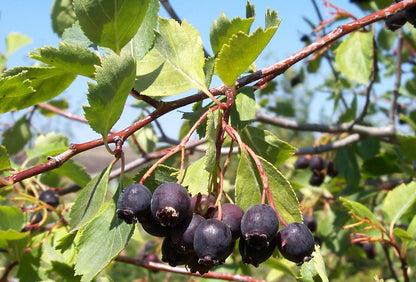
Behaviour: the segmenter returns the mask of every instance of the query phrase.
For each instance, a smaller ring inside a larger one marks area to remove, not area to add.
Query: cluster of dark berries
[[[305,169],[309,167],[312,171],[312,175],[309,180],[309,184],[313,186],[320,186],[324,180],[326,175],[333,177],[337,176],[338,172],[335,168],[333,161],[326,161],[321,157],[316,155],[311,157],[300,155],[293,166],[297,169]]]
[[[42,191],[39,195],[39,200],[54,208],[58,207],[60,201],[59,198],[56,193],[52,190],[44,190],[46,191]],[[29,214],[30,217],[29,224],[22,229],[23,232],[27,231],[31,231],[36,229],[39,228],[39,223],[43,220],[43,216],[41,212],[35,212],[31,211]],[[25,208],[22,210],[30,210],[33,208]]]
[[[215,197],[203,195],[190,197],[187,190],[178,183],[164,183],[155,189],[153,195],[148,188],[139,184],[132,184],[125,187],[119,197],[117,204],[117,216],[130,224],[139,222],[145,231],[153,236],[164,237],[162,245],[162,261],[172,266],[184,265],[193,273],[198,272],[202,275],[214,267],[223,264],[228,256],[233,252],[236,242],[239,238],[239,250],[244,263],[256,266],[265,261],[272,255],[277,246],[283,256],[299,265],[311,259],[314,248],[314,238],[310,230],[303,223],[292,223],[279,230],[279,219],[274,209],[266,204],[254,205],[245,212],[237,205],[229,203],[222,204],[221,209],[215,208]]]

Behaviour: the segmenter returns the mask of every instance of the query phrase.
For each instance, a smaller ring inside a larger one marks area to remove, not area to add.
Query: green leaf
[[[185,21],[180,25],[174,20],[170,20],[161,18],[159,21],[159,31],[156,35],[153,49],[145,56],[143,61],[138,62],[137,67],[137,79],[134,88],[142,94],[152,96],[166,96],[173,95],[184,92],[191,89],[197,89],[207,93],[208,91],[205,85],[205,77],[203,68],[205,61],[202,46],[202,40],[197,30]]]
[[[256,154],[262,157],[274,165],[278,166],[282,164],[290,157],[291,157],[296,149],[289,144],[277,138],[272,132],[255,127],[248,126],[243,130],[241,131],[240,135],[244,143],[254,150]]]
[[[313,252],[313,256],[314,256],[312,260],[303,264],[302,263],[301,272],[301,281],[311,281],[315,282],[317,281],[328,282],[329,280],[327,274],[326,275],[325,264],[323,258],[320,252],[320,247],[317,245],[315,245],[315,251]]]
[[[252,121],[255,117],[256,104],[255,99],[254,92],[252,87],[244,87],[240,88],[235,98],[235,102],[232,107],[230,115],[230,123],[235,129],[239,130],[243,128]]]
[[[16,276],[20,281],[43,281],[45,277],[41,277],[42,275],[41,271],[39,271],[41,267],[41,263],[42,247],[40,246],[35,248],[34,248],[29,251],[23,253],[19,260],[19,267]]]
[[[255,17],[256,14],[254,4],[252,4],[247,0],[246,7],[246,18],[250,18]]]
[[[416,182],[412,182],[408,184],[402,184],[398,186],[389,192],[384,200],[383,205],[383,210],[388,216],[391,222],[392,227],[400,218],[404,214],[409,211],[410,207],[416,202]],[[416,211],[412,211],[413,215]]]
[[[25,223],[24,215],[21,209],[17,207],[1,206],[0,207],[0,230],[11,230],[20,231],[23,227]]]
[[[82,189],[71,208],[69,215],[70,220],[69,225],[71,232],[77,230],[92,220],[97,214],[101,207],[104,202],[105,197],[108,185],[108,181],[109,173],[111,170],[111,165],[108,167],[90,181],[87,186]]]
[[[380,47],[384,49],[385,50],[389,50],[393,47],[395,40],[397,36],[397,33],[391,31],[385,28],[384,28],[380,30],[377,37],[377,42],[379,43]]]
[[[126,100],[133,86],[135,77],[135,63],[132,57],[123,52],[121,56],[113,55],[104,58],[102,62],[102,66],[96,66],[96,78],[97,84],[89,83],[89,90],[88,99],[90,106],[84,108],[86,118],[93,129],[104,137],[108,134],[112,127],[119,118],[124,108]]]
[[[348,38],[343,41],[335,51],[336,55],[335,60],[339,67],[340,71],[350,79],[355,80],[359,83],[365,84],[369,81],[372,71],[374,57],[373,50],[373,32],[353,32]]]
[[[393,234],[401,239],[402,242],[413,241],[415,241],[416,239],[407,232],[404,230],[398,227],[395,227],[393,230]]]
[[[251,18],[241,19],[240,17],[234,18],[230,21],[226,15],[222,12],[218,19],[214,20],[211,26],[210,33],[210,41],[212,50],[214,54],[217,54],[221,49],[223,45],[227,43],[233,35],[241,31],[247,34],[249,33],[252,24],[255,18]]]
[[[289,182],[273,165],[266,160],[260,157],[258,157],[264,170],[266,176],[267,176],[274,203],[276,208],[287,223],[296,222],[301,222],[302,218],[299,207],[299,202]],[[246,210],[253,205],[261,202],[261,194],[263,190],[263,183],[259,173],[259,170],[254,161],[244,150],[242,153],[237,171],[236,182],[236,203],[245,210]]]
[[[237,79],[255,60],[269,42],[275,33],[278,27],[278,24],[265,30],[259,28],[252,33],[254,34],[248,35],[241,31],[231,37],[228,43],[223,45],[216,61],[216,70],[221,79],[226,85],[233,86]]]
[[[214,112],[210,110],[208,113],[207,120],[206,131],[207,149],[205,153],[205,168],[207,172],[211,173],[215,170],[216,164],[217,141],[220,128],[221,128],[221,118],[219,115],[219,111],[214,111]]]
[[[357,98],[355,94],[352,102],[350,107],[338,118],[338,123],[342,123],[351,121],[355,118],[357,110]]]
[[[416,160],[416,137],[414,136],[408,136],[398,135],[397,138],[399,142],[400,146],[399,149],[402,155],[406,158],[412,160]]]
[[[171,182],[176,182],[177,180],[178,169],[161,164],[155,169],[151,175],[147,178],[143,184],[151,191],[153,192],[158,186],[164,183]],[[135,182],[139,182],[142,177],[146,172],[149,168],[150,167],[147,167],[143,169],[134,177]]]
[[[76,262],[75,273],[82,276],[82,281],[90,281],[103,269],[124,249],[132,235],[135,227],[135,225],[126,224],[123,220],[119,219],[116,213],[116,208],[114,203],[105,204],[98,215],[86,226],[82,230],[78,246],[79,252]]]
[[[245,211],[255,204],[261,203],[261,193],[263,185],[262,185],[260,176],[259,176],[257,168],[246,151],[242,151],[241,154],[236,174],[235,189],[235,203],[239,206]]]
[[[62,153],[68,149],[68,139],[62,134],[58,134],[51,132],[45,135],[39,135],[37,139],[35,140],[33,148],[26,151],[28,159],[32,159],[53,156]]]
[[[121,50],[134,36],[138,30],[147,12],[150,0],[120,0],[116,1],[110,0],[74,0],[74,9],[81,27],[88,38],[97,45],[110,48],[119,55]]]
[[[362,171],[365,173],[376,176],[381,175],[390,174],[400,172],[399,163],[399,157],[395,151],[390,150],[366,160],[362,166]]]
[[[357,159],[355,153],[353,149],[349,147],[339,149],[336,153],[336,155],[334,160],[335,166],[340,175],[344,177],[348,184],[352,187],[357,187],[361,177]]]
[[[101,63],[100,58],[96,54],[85,47],[77,46],[73,46],[68,43],[64,42],[59,42],[59,49],[50,46],[48,47],[39,48],[35,49],[36,51],[29,53],[29,57],[58,68],[64,69],[70,72],[92,78],[94,78],[95,69],[95,65],[100,65]]]
[[[351,201],[345,198],[341,197],[340,198],[340,199],[344,206],[350,211],[351,211],[356,215],[362,218],[367,218],[373,222],[381,227],[383,227],[383,226],[379,221],[375,215],[365,206],[359,202]],[[362,232],[371,236],[372,236],[376,237],[381,235],[379,230],[371,229],[369,231],[363,230]]]
[[[52,67],[17,67],[7,70],[0,78],[0,91],[2,95],[0,106],[0,113],[23,109],[41,102],[47,101],[62,93],[72,82],[76,77],[76,75],[65,70]]]
[[[76,22],[76,17],[73,6],[73,0],[55,0],[52,7],[51,13],[52,27],[54,31],[61,37],[65,29],[70,27]]]
[[[199,193],[203,194],[208,195],[208,190],[210,179],[211,174],[205,169],[206,158],[205,156],[200,159],[191,163],[185,170],[181,184],[188,189],[189,193],[193,196]]]
[[[8,57],[17,50],[25,45],[26,45],[32,42],[32,39],[28,37],[27,36],[16,32],[11,32],[6,38],[6,57]]]
[[[27,234],[29,233],[22,233],[12,229],[9,229],[5,231],[4,230],[0,230],[0,241],[5,240],[19,240],[29,235]]]
[[[414,238],[416,240],[416,216],[414,216],[409,225],[407,230],[407,234],[408,234]],[[413,242],[409,242],[408,247],[409,248],[415,247],[416,245],[416,241],[412,241]]]
[[[4,170],[6,170],[10,168],[10,161],[8,152],[6,148],[2,145],[0,145],[0,172]]]
[[[58,168],[53,170],[52,173],[65,176],[73,181],[78,185],[82,187],[86,186],[91,179],[90,175],[85,171],[85,167],[84,166],[80,164],[75,162],[73,159],[68,159],[62,166]]]
[[[25,145],[29,142],[32,136],[29,124],[27,120],[26,116],[22,116],[13,126],[13,127],[7,130],[3,134],[3,139],[2,144],[6,147],[9,154],[14,155],[21,151]]]
[[[141,148],[146,152],[152,152],[156,146],[157,141],[158,143],[158,138],[152,124],[148,124],[140,129],[133,134]],[[134,142],[132,137],[129,137],[128,140],[131,146],[138,154],[142,153]]]
[[[90,45],[94,45],[84,33],[81,28],[78,21],[70,27],[66,29],[62,35],[62,37],[63,41],[68,43],[73,46],[88,47],[92,46]]]
[[[265,15],[265,27],[266,31],[267,29],[279,26],[281,20],[279,19],[278,18],[278,14],[276,10],[270,10],[270,8],[268,8]]]
[[[160,5],[158,0],[151,0],[149,5],[148,10],[142,23],[139,29],[135,35],[132,39],[124,48],[130,50],[132,56],[138,60],[141,60],[145,54],[149,51],[153,43],[154,37],[154,31],[157,27],[158,19],[158,14]]]

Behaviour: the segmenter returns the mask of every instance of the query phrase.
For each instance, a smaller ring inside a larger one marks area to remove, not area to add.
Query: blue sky
[[[0,52],[5,53],[5,38],[11,32],[19,32],[32,38],[32,43],[20,49],[11,56],[7,64],[8,68],[23,65],[31,65],[35,62],[27,57],[28,52],[43,46],[57,46],[60,39],[52,30],[50,16],[50,10],[54,1],[3,0],[0,4]],[[255,5],[257,16],[253,25],[253,29],[264,25],[264,13],[269,7],[278,11],[278,16],[283,20],[276,34],[257,62],[257,67],[261,68],[286,57],[302,48],[303,44],[299,39],[304,31],[310,31],[309,27],[303,19],[304,15],[317,24],[318,19],[312,5],[312,1],[307,0],[279,1],[258,1],[252,0],[251,3]],[[216,0],[206,1],[171,0],[170,3],[180,17],[184,18],[200,32],[205,48],[210,51],[209,38],[209,32],[212,21],[220,15],[222,11],[230,18],[240,16],[245,17],[245,1],[220,1]],[[87,92],[86,79],[82,78],[76,80],[72,86],[62,96],[76,101],[76,107],[69,110],[82,116],[82,110],[79,105],[88,105],[85,94]],[[76,129],[70,128],[73,134],[71,142],[84,142],[99,137],[86,125],[77,125]],[[360,17],[364,15],[346,0],[333,0],[332,3],[351,11]],[[130,124],[132,120],[125,117],[131,115],[124,113],[123,118],[115,127],[121,129]],[[177,127],[165,126],[171,137],[177,137]],[[163,124],[173,118],[169,115],[161,119]],[[59,118],[56,126],[51,128],[58,130],[67,130],[60,127]],[[5,122],[10,116],[0,116],[0,122]],[[168,17],[162,6],[160,16]],[[320,11],[325,17],[325,8]],[[51,125],[43,125],[45,130]],[[315,1],[321,6],[321,0]]]

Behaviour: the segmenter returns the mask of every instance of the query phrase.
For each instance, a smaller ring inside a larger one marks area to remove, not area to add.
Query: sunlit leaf
[[[210,178],[210,174],[205,168],[206,156],[189,165],[185,170],[181,184],[188,189],[189,193],[193,196],[199,193],[203,194],[208,195],[208,189]]]
[[[32,135],[31,133],[29,124],[26,116],[22,116],[13,126],[13,127],[7,130],[3,134],[3,139],[2,144],[6,147],[9,154],[13,155],[18,153],[27,143],[31,139]]]
[[[6,170],[10,168],[10,161],[8,152],[6,148],[2,145],[0,145],[0,172],[4,170]]]
[[[73,0],[55,0],[52,7],[51,13],[52,27],[54,31],[61,37],[65,29],[70,27],[76,22],[76,17],[73,6]]]
[[[15,32],[11,32],[6,38],[6,57],[10,57],[9,56],[20,48],[32,42],[32,39],[25,35]]]
[[[388,216],[390,220],[390,224],[393,226],[406,212],[409,212],[409,209],[413,206],[416,201],[416,182],[412,182],[408,184],[402,184],[394,188],[393,190],[389,191],[383,203],[383,210]],[[416,210],[412,210],[414,211],[410,211],[413,215]]]

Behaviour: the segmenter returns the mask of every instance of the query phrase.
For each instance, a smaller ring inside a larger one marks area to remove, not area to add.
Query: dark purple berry
[[[330,176],[330,177],[334,177],[338,175],[338,171],[335,168],[334,163],[333,161],[329,161],[327,165],[326,172],[326,174]]]
[[[197,227],[206,219],[198,214],[191,214],[193,215],[188,215],[185,219],[172,228],[170,233],[171,235],[171,239],[176,248],[181,252],[186,252],[193,251],[193,247],[194,237]]]
[[[190,204],[190,197],[187,190],[182,186],[180,184],[171,182],[172,183],[165,183],[156,188],[153,194],[151,201],[151,211],[153,216],[160,222],[162,226],[174,226],[185,218],[189,214]]]
[[[281,254],[287,259],[294,262],[299,266],[313,258],[312,254],[314,250],[315,243],[314,238],[311,232],[307,226],[298,222],[289,224],[277,232],[277,246]]]
[[[116,212],[119,218],[123,219],[126,223],[130,224],[135,223],[145,217],[150,213],[150,203],[152,195],[149,189],[143,185],[139,184],[130,184],[123,189],[118,199],[117,204],[117,208]]]
[[[322,241],[320,237],[316,236],[314,236],[314,239],[315,245],[322,246]]]
[[[325,176],[323,173],[313,173],[309,180],[309,184],[313,186],[319,186],[323,183]]]
[[[306,215],[308,214],[303,214],[303,223],[309,228],[311,232],[313,232],[315,231],[317,227],[317,223],[316,219],[312,216]]]
[[[362,246],[363,249],[366,254],[367,258],[372,259],[376,256],[376,250],[374,244],[371,242],[366,242],[368,243],[363,243]]]
[[[47,191],[42,191],[39,196],[39,200],[40,200],[51,206],[55,208],[59,205],[59,198],[55,192],[51,190],[45,190]]]
[[[405,11],[401,11],[387,18],[385,22],[386,28],[392,31],[394,31],[402,27],[407,21],[405,15]]]
[[[295,168],[298,169],[304,169],[308,167],[309,165],[309,160],[306,156],[302,155],[300,155],[296,161],[294,165]]]
[[[161,252],[162,250],[162,261],[167,263],[171,266],[174,267],[178,265],[182,265],[187,264],[188,261],[195,255],[193,252],[187,253],[182,253],[177,250],[169,237],[167,237],[163,240]]]
[[[407,21],[415,27],[416,27],[416,7],[414,6],[405,10],[405,17]]]
[[[275,236],[278,230],[279,226],[279,220],[275,211],[272,207],[266,204],[258,204],[249,208],[245,213],[242,218],[241,223],[241,228],[242,238],[248,242],[252,246],[260,249],[264,249]]]
[[[211,266],[215,266],[224,263],[225,259],[230,255],[233,249],[234,245],[230,228],[224,223],[216,219],[207,219],[199,225],[195,233],[194,240],[194,248],[195,252],[198,256],[198,263]]]
[[[170,227],[164,226],[161,225],[159,221],[157,221],[150,213],[149,215],[141,219],[140,222],[143,229],[149,234],[156,237],[166,237],[170,235]]]
[[[206,208],[208,195],[204,195],[198,194],[192,197],[191,198],[191,202],[190,209],[191,213],[197,213],[201,215],[204,211],[208,211],[209,209],[214,207],[215,205],[216,198],[215,197],[213,194],[210,194],[208,204],[208,208],[207,206]],[[198,201],[198,197],[200,197],[199,204]]]
[[[244,210],[240,207],[234,204],[228,203],[226,203],[221,206],[222,210],[222,217],[221,221],[222,221],[229,226],[232,233],[232,236],[233,240],[237,240],[241,235],[241,220],[244,214]],[[214,213],[213,218],[217,218],[218,216],[218,210]]]
[[[321,170],[325,169],[326,165],[326,162],[322,157],[318,156],[313,156],[310,158],[309,165],[310,169],[314,172],[316,173],[321,171]]]
[[[240,239],[239,244],[239,251],[242,258],[243,263],[246,264],[251,264],[256,267],[258,267],[260,263],[264,262],[265,261],[269,258],[270,258],[273,253],[275,248],[276,248],[276,237],[269,242],[268,246],[265,247],[261,249],[255,248],[250,245],[247,241]]]

